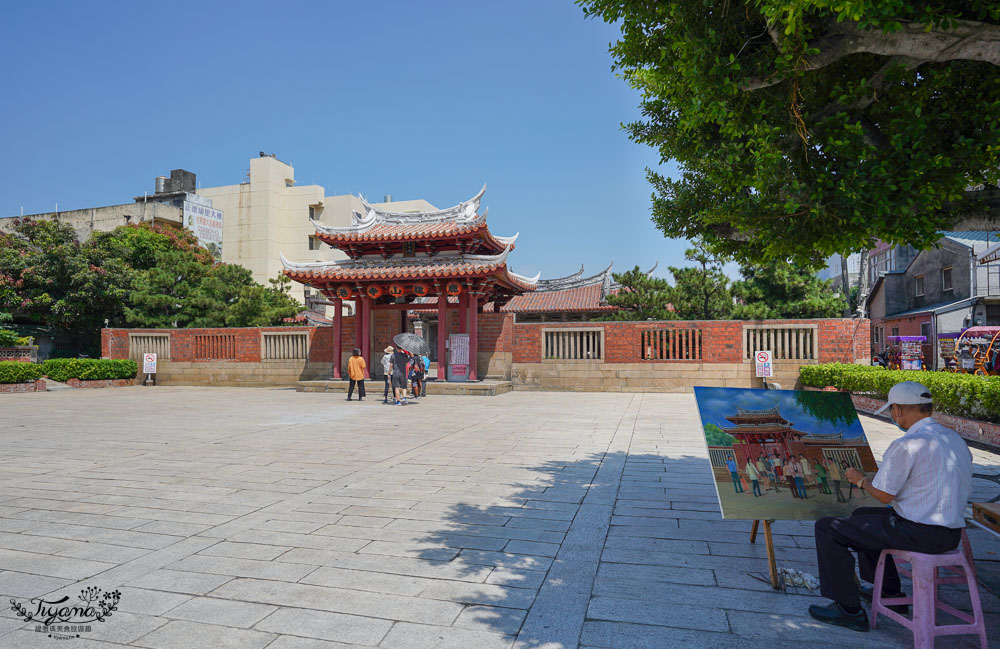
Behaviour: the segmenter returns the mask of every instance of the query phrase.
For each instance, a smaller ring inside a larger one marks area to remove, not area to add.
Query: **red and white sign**
[[[155,374],[156,372],[157,355],[154,353],[145,353],[143,356],[143,374]]]
[[[762,350],[755,353],[756,372],[756,376],[760,378],[767,378],[773,376],[772,356],[771,352]]]

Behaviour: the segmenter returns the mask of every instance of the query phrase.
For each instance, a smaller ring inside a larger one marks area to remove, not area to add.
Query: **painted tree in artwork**
[[[704,425],[704,429],[708,445],[713,446],[732,446],[736,439],[724,431],[716,425],[710,423]]]
[[[856,410],[848,394],[844,392],[806,391],[795,391],[795,402],[807,413],[819,420],[829,423],[834,426],[842,424],[848,426],[854,422],[857,418]]]

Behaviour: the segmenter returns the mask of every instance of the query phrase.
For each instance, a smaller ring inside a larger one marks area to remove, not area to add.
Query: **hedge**
[[[86,380],[117,379],[133,378],[139,369],[135,360],[121,359],[50,359],[43,362],[41,366],[45,375],[55,381],[64,382],[71,378]]]
[[[43,370],[40,365],[33,363],[14,361],[0,361],[0,384],[22,383],[36,380],[41,378],[43,374]]]
[[[800,374],[802,384],[815,387],[833,386],[846,391],[869,394],[878,398],[885,399],[891,387],[899,382],[909,380],[919,382],[928,387],[933,399],[935,409],[950,414],[1000,423],[1000,376],[983,376],[942,372],[896,370],[860,365],[832,363],[823,365],[801,366]]]

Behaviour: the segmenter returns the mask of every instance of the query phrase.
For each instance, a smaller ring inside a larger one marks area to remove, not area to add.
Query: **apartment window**
[[[313,250],[317,250],[321,249],[321,242],[317,238],[313,236],[308,236],[308,249],[312,251]]]
[[[948,267],[941,270],[941,280],[942,292],[948,292],[953,290],[952,273],[952,267]]]
[[[898,336],[899,334],[899,328],[897,327],[893,327],[891,330],[891,335],[894,336]]]
[[[880,328],[876,327],[873,329],[874,337],[874,341],[876,344],[880,344],[881,342]]]
[[[930,339],[930,322],[925,322],[921,324],[921,333],[920,335]]]
[[[925,295],[924,288],[924,275],[914,277],[915,293],[915,297],[921,297]]]
[[[310,219],[315,219],[316,215],[315,207],[313,206],[309,206],[308,210]]]

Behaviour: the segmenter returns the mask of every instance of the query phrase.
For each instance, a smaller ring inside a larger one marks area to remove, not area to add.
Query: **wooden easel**
[[[765,542],[769,567],[770,581],[773,589],[777,590],[780,589],[774,551],[771,527],[773,520],[763,520],[764,526]],[[755,544],[760,522],[760,520],[754,520],[752,526],[750,537],[750,543]]]

